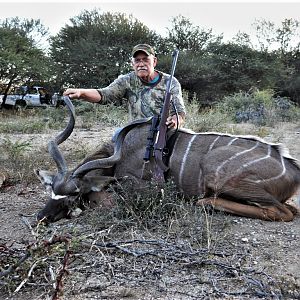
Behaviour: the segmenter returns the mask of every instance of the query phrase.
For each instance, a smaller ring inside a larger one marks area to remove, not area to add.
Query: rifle
[[[167,127],[166,122],[169,115],[169,109],[171,101],[171,93],[170,93],[172,82],[174,76],[179,50],[176,49],[171,56],[173,57],[172,66],[170,77],[168,83],[163,106],[160,113],[158,129],[157,130],[156,137],[153,150],[156,164],[156,167],[154,176],[159,182],[164,182],[164,173],[169,169],[164,163],[162,159],[164,154],[163,152],[165,148],[166,144],[166,137]]]
[[[152,119],[152,121],[151,125],[147,139],[148,142],[146,147],[146,151],[144,155],[144,161],[148,162],[153,155],[154,144],[154,140],[156,136],[156,134],[158,130],[159,117],[158,115],[154,115]]]

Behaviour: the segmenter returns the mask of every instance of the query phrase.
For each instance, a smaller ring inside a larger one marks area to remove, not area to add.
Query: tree
[[[2,28],[13,29],[18,29],[20,34],[26,37],[31,40],[32,44],[36,47],[44,50],[45,44],[45,40],[46,42],[49,37],[49,33],[47,28],[41,23],[40,19],[20,19],[19,17],[16,17],[12,18],[8,18],[4,20],[0,23]]]
[[[279,44],[280,45],[279,50],[281,54],[283,57],[289,53],[299,50],[299,44],[300,46],[299,37],[300,39],[299,21],[291,19],[285,19],[281,24],[282,26],[276,29],[276,40]]]
[[[131,67],[129,61],[131,54],[132,48],[135,44],[142,43],[154,44],[157,38],[157,35],[136,19],[131,16],[119,13],[105,13],[101,14],[99,10],[94,10],[90,11],[84,11],[80,15],[70,19],[72,25],[63,27],[57,36],[53,37],[51,43],[51,56],[56,64],[56,71],[58,75],[57,81],[62,85],[70,85],[84,87],[91,87],[98,88],[106,85],[113,81],[117,76],[128,71]]]
[[[252,43],[250,35],[246,33],[240,31],[233,37],[232,42],[240,46],[247,46],[251,48],[254,48]]]
[[[238,92],[241,90],[248,90],[253,87],[257,87],[261,89],[272,88],[275,84],[283,70],[283,66],[281,62],[274,53],[263,52],[255,50],[247,46],[238,45],[233,43],[227,43],[218,45],[212,49],[208,49],[211,54],[208,62],[213,70],[218,73],[218,82],[221,82],[220,90],[226,93],[233,93]]]
[[[50,75],[48,71],[49,61],[42,50],[35,45],[35,40],[29,35],[34,32],[35,32],[37,24],[40,24],[39,21],[29,20],[22,21],[17,18],[7,19],[0,23],[0,82],[1,86],[5,86],[4,95],[2,106],[5,105],[6,96],[12,86],[16,85],[25,84],[29,85],[34,82],[45,80]]]
[[[269,50],[273,48],[273,51],[276,47],[275,42],[276,42],[276,38],[275,25],[273,22],[267,21],[263,19],[260,19],[255,21],[252,25],[256,31],[256,37],[258,41],[260,49],[260,51],[264,52],[268,52]]]
[[[279,81],[286,78],[291,72],[285,68],[283,62],[277,52],[269,50],[278,39],[277,37],[279,32],[273,32],[274,28],[272,22],[262,21],[258,22],[256,27],[260,44],[260,50],[254,49],[248,34],[240,32],[231,43],[222,43],[222,36],[214,36],[211,31],[205,31],[198,26],[194,26],[192,22],[184,17],[179,16],[173,19],[173,26],[169,31],[169,35],[167,39],[168,47],[174,45],[181,50],[176,71],[176,76],[182,84],[183,89],[187,90],[190,99],[196,95],[199,101],[203,105],[209,105],[220,100],[224,96],[241,91],[247,91],[251,88],[256,87],[260,89],[274,89]],[[164,56],[159,65],[163,64],[165,70],[170,63],[170,59]],[[289,41],[288,36],[289,32],[286,25],[283,32],[280,33],[286,37],[281,41]]]
[[[168,36],[166,40],[171,45],[182,51],[189,51],[196,52],[199,54],[211,43],[219,42],[222,40],[222,36],[214,36],[212,33],[212,29],[205,30],[199,27],[194,25],[189,19],[183,16],[179,15],[179,16],[172,18],[172,25],[171,29],[168,29]]]
[[[226,95],[241,91],[248,91],[251,87],[256,87],[260,89],[269,88],[273,88],[280,77],[285,71],[281,62],[274,53],[267,53],[258,51],[246,46],[239,45],[232,43],[212,43],[206,49],[205,53],[187,52],[181,53],[178,62],[178,67],[176,70],[176,76],[182,84],[183,89],[188,90],[190,98],[196,96],[201,105],[206,106],[217,102]]]
[[[172,19],[171,28],[168,28],[168,37],[161,41],[160,52],[164,54],[159,59],[159,65],[160,69],[166,72],[170,72],[171,60],[170,54],[175,47],[180,50],[178,62],[175,75],[179,80],[184,90],[188,91],[188,96],[191,100],[196,93],[199,100],[203,102],[210,96],[206,92],[206,88],[201,88],[208,86],[211,70],[208,70],[206,63],[207,49],[211,44],[219,44],[222,40],[222,36],[216,36],[213,34],[211,29],[205,30],[195,25],[187,18],[180,15]]]
[[[256,28],[258,31],[258,36],[261,42],[259,43],[266,45],[262,48],[266,51],[273,52],[280,61],[281,63],[281,67],[278,71],[279,76],[277,77],[277,81],[274,87],[274,89],[278,95],[289,97],[295,102],[300,103],[300,98],[299,94],[300,88],[300,65],[299,61],[300,45],[300,24],[298,20],[290,19],[286,19],[281,22],[280,27],[276,27],[274,23],[261,20],[256,23]]]

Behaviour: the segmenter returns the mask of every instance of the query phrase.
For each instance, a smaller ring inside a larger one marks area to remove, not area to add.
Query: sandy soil
[[[209,226],[192,231],[188,220],[178,222],[176,226],[172,223],[165,229],[141,228],[133,224],[123,227],[118,224],[102,222],[97,211],[89,215],[85,214],[77,219],[65,220],[40,228],[40,233],[26,225],[26,220],[32,221],[36,212],[43,206],[47,198],[40,183],[35,179],[29,184],[4,184],[0,190],[0,272],[7,268],[12,256],[17,262],[29,249],[41,247],[41,241],[56,236],[67,236],[72,240],[70,256],[66,272],[63,280],[62,295],[54,297],[55,287],[51,282],[50,269],[58,276],[66,256],[65,248],[53,248],[44,259],[43,265],[38,258],[31,260],[23,273],[18,269],[10,274],[9,279],[0,277],[0,299],[66,299],[73,300],[82,299],[253,299],[300,299],[300,256],[299,252],[300,240],[300,216],[290,223],[274,223],[244,218],[217,213],[209,216]],[[300,161],[300,126],[295,124],[280,124],[276,129],[268,129],[267,141],[284,143],[289,149],[292,156]],[[83,143],[88,150],[109,137],[114,129],[95,128],[90,131],[78,131],[62,149],[67,152],[72,152],[78,142]],[[38,141],[39,147],[44,148],[49,136],[23,135],[10,138]],[[30,278],[20,287],[23,278]],[[138,256],[138,251],[150,251]],[[203,218],[202,226],[208,220]],[[195,239],[201,232],[201,239]],[[34,261],[39,267],[33,268]],[[116,244],[106,244],[112,241]],[[9,283],[11,288],[6,288]],[[209,238],[207,232],[209,228]]]

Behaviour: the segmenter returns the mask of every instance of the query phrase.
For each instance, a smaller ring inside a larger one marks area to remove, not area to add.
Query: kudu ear
[[[39,169],[33,171],[35,172],[35,173],[43,185],[45,186],[47,191],[49,190],[50,191],[52,190],[52,186],[53,180],[55,176],[55,173],[53,172],[42,170],[37,170]]]
[[[85,179],[85,184],[83,185],[84,189],[83,193],[86,193],[91,191],[95,192],[99,192],[101,191],[111,183],[116,181],[116,179],[115,177],[107,176],[86,176]]]

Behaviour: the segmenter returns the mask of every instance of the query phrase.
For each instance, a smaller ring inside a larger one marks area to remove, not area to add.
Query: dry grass
[[[274,296],[280,298],[283,290],[271,276],[253,267],[253,259],[245,244],[235,249],[225,238],[231,226],[231,221],[226,215],[202,210],[191,205],[189,201],[185,201],[180,197],[174,198],[174,190],[168,191],[168,187],[165,188],[165,200],[160,201],[154,196],[161,193],[152,186],[145,192],[141,206],[146,207],[144,215],[138,208],[136,202],[122,203],[109,213],[102,209],[91,210],[75,220],[65,220],[47,227],[41,225],[31,230],[35,241],[21,250],[16,251],[9,247],[1,251],[1,262],[5,268],[0,273],[0,292],[17,300],[17,294],[31,293],[31,299],[38,299],[36,295],[42,299],[80,299],[96,298],[101,299],[109,295],[115,299],[170,299],[205,299],[209,297],[235,299],[257,299],[262,295],[267,299]],[[126,188],[122,194],[129,192]]]
[[[290,278],[275,279],[260,267],[256,266],[257,260],[249,245],[230,235],[232,228],[239,220],[230,216],[194,206],[193,199],[184,199],[171,182],[162,187],[151,183],[141,191],[136,191],[129,182],[111,186],[111,191],[117,204],[109,211],[102,208],[87,210],[79,218],[72,220],[65,220],[46,226],[39,224],[35,228],[26,223],[32,235],[31,243],[25,240],[0,245],[0,293],[7,299],[98,299],[201,299],[290,299],[299,297],[299,285]],[[21,132],[16,129],[28,122],[46,124],[38,131],[37,126],[27,127],[26,132],[39,137],[39,133],[51,134],[58,131],[65,122],[65,112],[61,110],[42,111],[30,111],[11,114],[1,119],[0,124],[5,137],[0,140],[1,166],[10,173],[13,180],[27,184],[36,180],[32,170],[42,164],[50,169],[53,164],[45,148],[37,149],[33,140],[16,140],[5,133]],[[243,128],[224,124],[224,117],[211,109],[201,114],[195,106],[188,106],[190,117],[186,127],[201,131],[205,130],[224,131],[231,133],[268,135],[268,128],[245,125]],[[109,115],[111,107],[79,108],[81,121],[77,125],[88,129],[96,122],[110,122],[116,126],[124,122],[118,110],[113,116]],[[73,144],[66,157],[68,162],[80,160],[89,149]],[[19,126],[4,125],[10,120],[7,124],[15,123]],[[57,128],[51,128],[50,123],[56,124]],[[43,120],[47,112],[47,121]],[[278,131],[278,140],[282,137]]]

